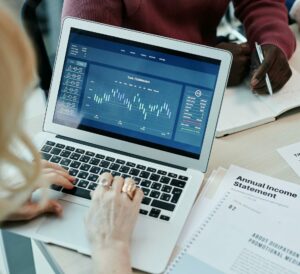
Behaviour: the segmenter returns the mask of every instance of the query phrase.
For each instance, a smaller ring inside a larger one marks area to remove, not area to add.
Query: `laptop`
[[[72,190],[67,190],[55,185],[49,191],[49,196],[59,199],[65,208],[63,218],[45,216],[16,229],[24,234],[87,254],[91,253],[84,226],[84,218],[90,205],[90,191],[97,187],[99,174],[110,172],[115,176],[132,177],[145,194],[132,239],[131,260],[134,268],[153,273],[160,273],[165,270],[182,228],[201,186],[208,163],[222,100],[231,64],[231,54],[225,51],[135,31],[68,17],[63,24],[53,76],[43,130],[37,137],[36,142],[45,159],[63,166],[76,178],[76,187]]]

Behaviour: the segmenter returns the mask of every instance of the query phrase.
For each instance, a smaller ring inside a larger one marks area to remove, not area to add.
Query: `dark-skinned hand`
[[[228,82],[228,86],[235,86],[240,84],[248,74],[249,72],[250,63],[251,57],[251,51],[250,47],[247,42],[242,44],[230,43],[222,42],[217,45],[217,48],[227,50],[231,52],[233,56],[233,60],[232,64],[229,78]]]
[[[251,57],[251,68],[250,75],[251,79],[250,84],[252,90],[260,94],[264,94],[268,92],[265,80],[266,73],[268,73],[270,80],[272,86],[273,92],[280,90],[288,81],[292,74],[288,61],[286,57],[282,51],[277,47],[273,45],[262,45],[262,49],[264,57],[264,60],[262,64],[260,64],[255,48],[253,51]]]

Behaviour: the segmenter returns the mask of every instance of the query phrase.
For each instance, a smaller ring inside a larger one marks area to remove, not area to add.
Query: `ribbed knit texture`
[[[63,17],[68,16],[77,17],[123,27],[134,29],[141,31],[212,46],[216,45],[216,29],[227,7],[230,0],[64,0]],[[296,46],[295,38],[288,26],[288,18],[285,4],[285,0],[235,0],[236,15],[243,23],[245,27],[248,40],[252,48],[255,41],[261,44],[273,44],[280,48],[289,59],[295,50]]]

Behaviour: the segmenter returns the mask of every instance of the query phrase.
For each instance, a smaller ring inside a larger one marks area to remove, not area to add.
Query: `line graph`
[[[145,121],[149,116],[154,116],[163,118],[167,119],[171,119],[172,113],[167,102],[163,102],[162,105],[156,104],[149,104],[147,105],[143,102],[139,93],[133,96],[133,101],[126,97],[125,93],[121,93],[118,89],[112,89],[110,93],[104,93],[103,97],[101,97],[96,94],[94,94],[93,100],[98,104],[104,104],[108,103],[114,105],[119,105],[120,107],[124,107],[129,111],[141,111]]]
[[[155,136],[170,139],[173,133],[182,88],[180,85],[149,77],[145,77],[140,75],[98,66],[90,66],[89,78],[88,76],[85,96],[83,102],[82,110],[87,118],[103,123],[121,128],[149,134]]]

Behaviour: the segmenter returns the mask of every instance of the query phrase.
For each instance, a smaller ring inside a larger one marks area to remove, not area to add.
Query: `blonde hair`
[[[7,215],[15,211],[24,201],[24,193],[28,193],[36,187],[38,178],[40,174],[40,161],[39,154],[34,147],[28,136],[23,132],[21,119],[25,100],[29,95],[29,90],[32,86],[36,74],[35,70],[36,66],[35,56],[29,40],[22,29],[7,10],[0,8],[0,100],[0,164],[2,167],[7,165],[15,167],[22,178],[22,184],[14,185],[4,179],[4,173],[0,174],[0,194],[6,194],[0,196],[0,221],[4,219]],[[16,143],[21,143],[32,156],[33,160],[22,157],[15,148]]]

